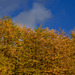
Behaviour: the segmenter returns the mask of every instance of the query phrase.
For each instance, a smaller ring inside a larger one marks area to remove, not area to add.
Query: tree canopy
[[[75,75],[75,31],[72,31],[71,34],[71,38],[70,38],[65,35],[64,36],[64,32],[61,32],[61,33],[55,30],[49,30],[48,28],[44,29],[41,28],[41,26],[36,29],[35,30],[35,31],[30,28],[28,28],[25,26],[21,26],[17,24],[14,24],[10,18],[3,18],[5,19],[0,19],[0,75]]]

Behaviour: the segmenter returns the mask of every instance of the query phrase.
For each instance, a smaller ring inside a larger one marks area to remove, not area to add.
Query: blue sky
[[[68,33],[70,33],[70,31],[74,29],[75,25],[75,0],[0,0],[0,17],[4,16],[7,15],[5,16],[10,16],[15,24],[17,21],[20,25],[21,22],[21,24],[25,24],[27,27],[31,27],[33,29],[37,27],[41,24],[42,26],[42,28],[44,28],[48,27],[50,29],[54,29],[59,30],[60,26],[61,28],[61,29]]]

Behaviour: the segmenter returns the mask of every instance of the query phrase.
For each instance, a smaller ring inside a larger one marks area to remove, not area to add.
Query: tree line
[[[52,29],[52,30],[47,29],[49,28],[42,29],[41,26],[34,30],[30,29],[32,28],[28,28],[25,26],[21,26],[12,22],[13,21],[9,18],[3,18],[5,19],[0,19],[0,75],[75,75],[75,31],[72,31],[71,34],[71,38],[70,38],[66,35],[64,35],[64,31],[60,32]]]

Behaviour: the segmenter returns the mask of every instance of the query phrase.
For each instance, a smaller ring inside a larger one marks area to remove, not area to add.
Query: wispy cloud
[[[21,9],[22,6],[26,5],[27,0],[0,0],[0,16],[5,16],[6,14],[6,16],[10,14],[8,13],[12,13],[16,10]]]
[[[28,11],[21,12],[20,14],[13,18],[14,23],[15,22],[19,21],[17,22],[20,23],[24,24],[28,27],[31,27],[33,30],[35,28],[37,24],[43,22],[52,17],[52,15],[51,10],[50,10],[46,8],[42,5],[39,3],[34,3],[32,8]]]

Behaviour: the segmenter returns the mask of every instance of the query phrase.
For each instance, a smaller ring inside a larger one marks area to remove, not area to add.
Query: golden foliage
[[[22,27],[21,27],[17,24],[15,25],[10,18],[0,19],[0,75],[75,75],[75,32],[73,31],[72,30],[71,39],[64,35],[64,33],[63,31],[60,35],[59,33],[61,32],[57,32],[56,30],[49,30],[48,28],[44,29],[41,29],[41,26],[36,29],[35,30],[35,31],[29,28],[26,28],[26,26]]]

